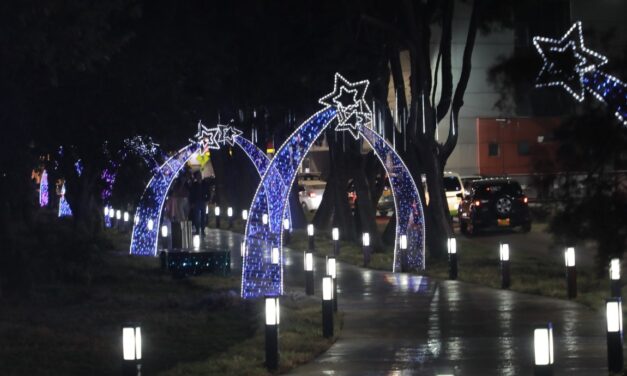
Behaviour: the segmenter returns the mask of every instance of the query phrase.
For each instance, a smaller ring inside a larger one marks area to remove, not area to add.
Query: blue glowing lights
[[[48,178],[47,171],[43,170],[40,181],[39,199],[39,203],[40,207],[44,207],[48,205],[49,201],[49,191]]]

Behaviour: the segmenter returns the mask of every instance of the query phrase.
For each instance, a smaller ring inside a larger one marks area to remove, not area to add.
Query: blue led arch
[[[191,140],[190,144],[179,151],[156,169],[155,174],[149,182],[139,202],[135,215],[131,242],[130,253],[134,255],[153,256],[157,254],[158,246],[158,237],[161,215],[167,194],[175,178],[194,153],[208,148],[215,149],[226,143],[239,146],[253,163],[259,175],[262,177],[269,165],[269,157],[255,145],[242,136],[240,131],[232,127],[220,125],[216,128],[207,128],[199,124],[199,131],[196,136],[199,140]],[[149,226],[151,220],[153,225]],[[209,133],[210,137],[206,137]]]
[[[408,261],[412,268],[424,268],[424,223],[422,207],[416,186],[410,173],[400,157],[386,141],[366,126],[372,120],[372,114],[364,98],[369,81],[349,82],[337,73],[333,92],[320,99],[320,103],[326,106],[298,127],[279,149],[270,164],[259,185],[249,213],[246,232],[246,251],[242,271],[241,295],[245,298],[254,298],[269,294],[281,294],[283,290],[283,279],[282,230],[281,221],[298,168],[314,142],[332,122],[336,122],[335,130],[348,132],[357,139],[361,134],[373,148],[374,152],[382,162],[389,177],[398,217],[397,222],[393,271],[400,267],[400,257],[397,257],[400,235],[407,235],[410,251]],[[275,247],[281,248],[279,264],[271,264],[271,250]],[[262,221],[264,214],[268,216],[268,224],[264,225]]]

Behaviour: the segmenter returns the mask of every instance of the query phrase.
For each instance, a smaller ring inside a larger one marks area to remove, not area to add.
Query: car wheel
[[[499,215],[509,215],[510,212],[512,208],[512,201],[509,197],[505,196],[498,198],[495,205],[496,206],[496,210]]]
[[[522,232],[525,233],[529,233],[531,230],[531,222],[528,222],[522,225]]]

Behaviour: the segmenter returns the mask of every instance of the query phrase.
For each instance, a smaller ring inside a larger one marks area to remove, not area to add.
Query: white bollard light
[[[278,265],[280,257],[279,256],[279,248],[277,247],[273,247],[271,253],[271,258],[272,264]]]
[[[245,220],[245,222],[248,218],[248,211],[246,210],[242,210],[242,220]]]
[[[546,325],[534,328],[534,373],[537,375],[541,375],[552,374],[554,360],[553,337],[553,332],[552,323]]]
[[[199,250],[200,246],[200,236],[198,235],[193,235],[193,246],[194,250]]]
[[[161,235],[163,238],[167,238],[168,236],[168,226],[166,225],[162,225],[161,230]]]

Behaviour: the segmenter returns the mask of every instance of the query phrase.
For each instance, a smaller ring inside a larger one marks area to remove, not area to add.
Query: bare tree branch
[[[452,36],[452,21],[454,9],[453,0],[445,0],[443,7],[443,16],[442,33],[440,43],[440,53],[442,57],[442,88],[439,102],[436,108],[436,124],[441,121],[448,111],[451,103],[453,82],[452,75],[451,50]],[[439,74],[436,69],[435,75]]]

